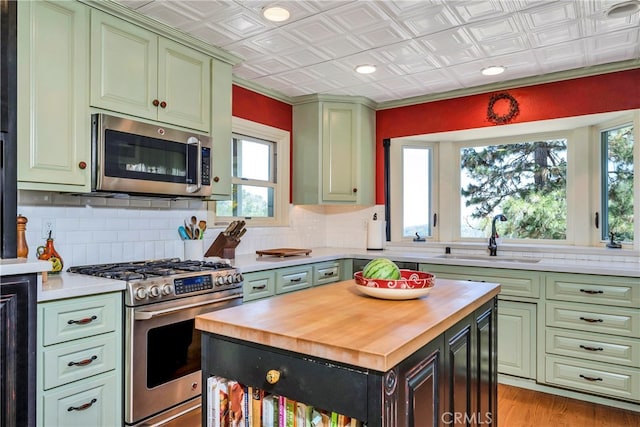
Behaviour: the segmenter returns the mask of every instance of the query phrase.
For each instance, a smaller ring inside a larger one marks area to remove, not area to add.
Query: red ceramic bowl
[[[400,269],[401,279],[396,280],[382,279],[374,279],[364,278],[361,271],[354,273],[354,277],[356,284],[363,286],[369,287],[391,289],[421,289],[430,288],[435,285],[435,275],[431,273],[411,270]]]

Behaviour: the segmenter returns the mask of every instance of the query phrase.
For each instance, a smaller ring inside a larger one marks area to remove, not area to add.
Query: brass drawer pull
[[[592,295],[595,294],[602,294],[605,292],[601,290],[592,290],[580,289],[580,292]]]
[[[267,371],[266,377],[266,381],[270,384],[275,384],[279,381],[280,377],[280,372],[277,370],[272,370],[274,369]]]
[[[91,401],[80,406],[76,407],[70,406],[67,410],[68,412],[77,411],[81,411],[85,410],[89,408],[95,403],[97,402],[97,399],[95,398],[94,397]]]
[[[89,359],[86,359],[79,362],[74,362],[72,361],[68,363],[68,365],[69,367],[74,366],[83,366],[87,365],[91,363],[98,358],[96,357],[98,356],[94,355]]]
[[[594,382],[597,381],[603,381],[603,379],[602,378],[598,378],[590,377],[580,374],[579,376],[584,379],[588,381]]]
[[[581,344],[579,347],[586,350],[591,351],[602,351],[605,350],[601,347],[596,347],[586,346]]]
[[[69,325],[73,324],[77,324],[82,325],[90,323],[98,318],[94,315],[89,318],[86,318],[78,320],[74,320],[72,319],[67,322]]]
[[[594,319],[582,317],[580,317],[580,321],[581,320],[591,323],[603,322],[603,320],[601,319]]]

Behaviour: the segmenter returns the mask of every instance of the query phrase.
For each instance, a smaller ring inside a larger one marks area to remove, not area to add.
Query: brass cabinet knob
[[[217,176],[216,175],[213,179],[213,181],[217,183],[218,182],[220,181],[220,178]]]
[[[165,101],[161,101],[163,102],[160,102],[160,107],[164,109],[165,107],[166,109],[167,103]]]
[[[152,101],[152,105],[156,107],[160,104],[159,100],[155,99]]]
[[[266,379],[269,384],[275,384],[279,381],[280,377],[280,372],[277,370],[269,370],[266,375]]]
[[[87,165],[87,163],[83,161],[80,161],[78,165],[81,170],[82,168],[82,170],[86,169]]]
[[[354,194],[355,193],[358,191],[357,188],[353,188],[352,190]]]

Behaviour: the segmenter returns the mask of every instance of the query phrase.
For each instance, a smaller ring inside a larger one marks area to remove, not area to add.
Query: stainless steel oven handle
[[[197,165],[196,174],[197,174],[195,187],[188,186],[187,191],[191,193],[195,193],[200,191],[202,187],[202,143],[200,139],[192,136],[188,138],[187,143],[190,145],[194,144],[194,139],[197,146]],[[188,156],[187,158],[187,171],[188,169]]]
[[[186,309],[215,304],[222,302],[244,297],[240,294],[236,294],[231,296],[208,301],[190,304],[182,305],[175,307],[162,310],[152,311],[135,311],[134,316],[135,320],[149,320],[156,317],[173,313]]]

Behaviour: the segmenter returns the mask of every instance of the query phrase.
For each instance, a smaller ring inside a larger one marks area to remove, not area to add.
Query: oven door
[[[211,294],[185,298],[178,301],[148,305],[143,307],[126,307],[125,373],[125,424],[135,424],[148,417],[157,414],[188,400],[201,396],[201,332],[195,329],[195,317],[201,314],[240,304],[243,296],[226,291],[226,295],[217,295],[214,300]]]

